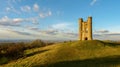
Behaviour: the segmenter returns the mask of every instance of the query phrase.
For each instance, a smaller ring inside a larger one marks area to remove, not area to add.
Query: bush
[[[28,48],[30,49],[31,48],[42,47],[48,45],[41,40],[36,40],[28,44]]]
[[[47,45],[47,43],[45,43],[41,40],[37,40],[27,43],[20,42],[18,43],[0,43],[0,64],[3,64],[9,62],[7,61],[15,60],[19,58],[24,57],[24,50],[30,49],[33,48],[42,47]]]
[[[8,58],[4,57],[0,58],[0,65],[3,64],[7,63],[9,61]]]

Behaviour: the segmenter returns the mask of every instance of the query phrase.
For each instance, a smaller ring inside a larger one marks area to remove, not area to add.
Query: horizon
[[[71,1],[67,0],[0,0],[0,9],[1,7],[0,14],[0,40],[7,40],[26,39],[32,39],[53,40],[78,40],[78,19],[82,17],[85,22],[89,16],[92,16],[93,28],[93,39],[106,40],[120,40],[120,33],[119,28],[120,30],[119,22],[120,22],[119,18],[120,18],[119,12],[120,12],[119,8],[120,4],[119,3],[120,1],[106,0],[69,0]]]

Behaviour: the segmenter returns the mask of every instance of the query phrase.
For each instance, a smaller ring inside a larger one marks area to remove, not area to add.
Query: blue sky
[[[79,18],[83,18],[85,22],[87,20],[88,16],[92,16],[93,18],[93,35],[94,39],[113,40],[120,40],[120,30],[119,32],[120,26],[119,27],[120,23],[120,6],[120,1],[118,0],[112,1],[114,0],[0,0],[0,39],[38,39],[57,40],[77,40],[78,38],[78,20]]]

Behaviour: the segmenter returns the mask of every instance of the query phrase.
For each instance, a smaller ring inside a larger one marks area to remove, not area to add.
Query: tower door
[[[86,38],[85,36],[85,40],[88,40],[87,36]]]

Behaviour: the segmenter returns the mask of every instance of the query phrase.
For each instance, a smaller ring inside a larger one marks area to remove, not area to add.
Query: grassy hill
[[[13,61],[7,64],[1,65],[0,67],[120,67],[120,45],[116,43],[108,42],[106,42],[95,40],[91,41],[75,41],[71,42],[57,43],[56,44],[43,47],[37,48],[28,49],[24,51],[24,54],[26,56],[15,61]]]

